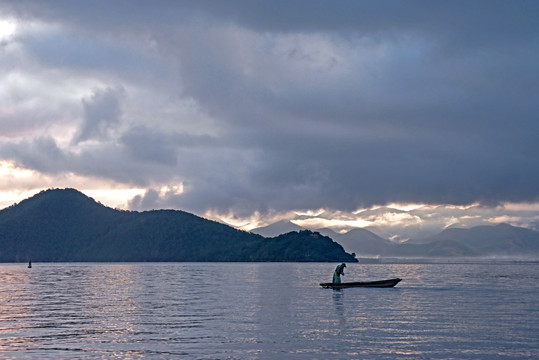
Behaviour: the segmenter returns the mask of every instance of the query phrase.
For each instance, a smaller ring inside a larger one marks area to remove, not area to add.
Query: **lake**
[[[176,358],[201,359],[539,359],[539,263],[390,264],[348,264],[344,281],[372,280],[399,277],[404,280],[394,288],[352,288],[340,290],[322,289],[318,282],[330,281],[336,264],[314,263],[133,263],[121,264],[65,263],[52,264],[36,263],[29,269],[23,264],[0,264],[0,359],[38,358],[43,359],[161,359]]]

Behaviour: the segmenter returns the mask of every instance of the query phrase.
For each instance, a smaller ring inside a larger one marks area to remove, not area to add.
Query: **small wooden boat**
[[[403,279],[397,278],[393,279],[381,280],[376,281],[356,282],[332,283],[320,283],[320,287],[338,289],[344,288],[355,287],[375,287],[380,288],[393,287]]]

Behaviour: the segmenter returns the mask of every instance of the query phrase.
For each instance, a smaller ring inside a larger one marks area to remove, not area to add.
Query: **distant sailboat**
[[[29,261],[28,268],[32,268],[32,265],[31,261]]]

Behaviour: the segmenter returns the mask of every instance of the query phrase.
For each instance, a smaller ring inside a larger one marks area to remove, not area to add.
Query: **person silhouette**
[[[333,276],[333,283],[335,284],[339,284],[341,283],[341,279],[340,276],[343,275],[344,277],[344,268],[347,266],[345,265],[347,264],[343,263],[339,265],[338,265],[335,270]]]

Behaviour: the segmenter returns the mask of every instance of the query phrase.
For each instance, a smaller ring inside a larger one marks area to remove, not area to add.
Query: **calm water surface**
[[[0,359],[34,358],[39,359],[166,359],[170,358],[205,359],[539,359],[539,264],[404,264],[348,265],[345,281],[355,281],[400,277],[404,280],[393,289],[354,288],[341,290],[321,289],[317,283],[330,280],[335,264],[257,263],[52,264],[36,263],[31,270],[20,264],[0,264]]]

